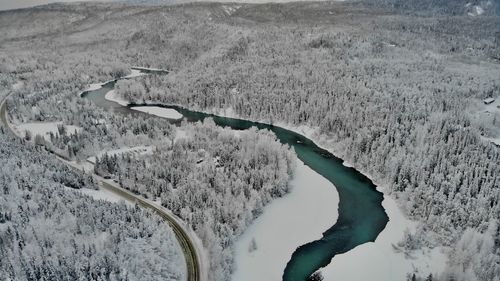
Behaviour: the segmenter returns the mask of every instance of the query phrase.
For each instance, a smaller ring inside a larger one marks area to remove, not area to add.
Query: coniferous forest
[[[22,10],[0,11],[0,96],[7,96],[8,117],[12,124],[61,122],[56,132],[43,136],[23,131],[19,140],[1,128],[0,146],[0,274],[7,280],[182,280],[185,275],[182,254],[170,227],[153,214],[138,207],[95,200],[75,190],[99,188],[90,173],[112,178],[127,190],[161,204],[192,228],[209,254],[209,280],[229,280],[234,269],[234,242],[274,199],[286,195],[296,162],[292,149],[279,143],[271,131],[252,129],[236,133],[216,126],[210,119],[198,123],[172,122],[140,113],[133,117],[102,109],[80,95],[89,85],[129,75],[132,65],[170,70],[167,75],[147,75],[117,82],[116,95],[130,103],[173,104],[200,111],[297,128],[307,128],[307,136],[383,186],[385,195],[395,198],[404,215],[419,222],[416,231],[397,242],[408,254],[420,248],[448,247],[446,268],[431,280],[500,280],[500,147],[500,110],[497,104],[484,105],[484,98],[500,99],[500,22],[498,1],[473,1],[458,4],[454,1],[365,1],[250,4],[192,3],[164,6],[117,3],[52,4]],[[81,165],[94,156],[94,168],[84,173],[68,168],[46,151],[53,151],[67,160]],[[136,154],[107,153],[122,147],[150,146],[150,153]],[[416,275],[415,280],[429,278]]]

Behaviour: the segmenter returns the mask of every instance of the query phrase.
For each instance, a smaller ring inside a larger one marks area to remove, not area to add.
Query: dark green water
[[[313,273],[322,267],[327,266],[335,255],[344,253],[363,243],[374,241],[387,224],[388,218],[381,204],[383,200],[383,194],[377,191],[375,185],[365,176],[352,168],[345,167],[342,160],[336,157],[327,151],[319,147],[312,141],[304,136],[277,126],[239,119],[222,117],[216,115],[193,111],[179,106],[161,105],[148,105],[174,109],[184,115],[184,119],[190,122],[202,121],[206,118],[212,118],[217,125],[238,130],[248,129],[252,127],[271,130],[275,133],[280,142],[290,145],[295,151],[299,159],[312,169],[333,183],[337,189],[339,196],[338,218],[336,222],[332,221],[332,227],[323,233],[323,237],[319,240],[300,246],[294,253],[283,272],[283,281],[304,281]],[[146,114],[130,109],[131,106],[148,106],[142,104],[132,105],[127,107],[105,100],[104,95],[114,87],[115,82],[108,82],[102,89],[85,93],[83,96],[91,100],[98,105],[114,112],[130,114]]]

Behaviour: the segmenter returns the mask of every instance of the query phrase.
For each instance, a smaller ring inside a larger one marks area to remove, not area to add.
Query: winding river
[[[293,254],[286,267],[283,274],[283,281],[305,281],[312,273],[329,264],[334,255],[345,253],[357,246],[367,242],[374,241],[386,225],[389,219],[382,205],[383,194],[376,190],[376,186],[365,176],[354,169],[343,165],[343,160],[336,157],[326,150],[319,147],[311,140],[300,134],[277,126],[240,119],[224,117],[190,110],[179,106],[169,105],[150,104],[146,105],[138,104],[127,106],[123,106],[105,99],[105,94],[114,88],[116,81],[112,81],[103,85],[101,89],[84,92],[81,96],[92,101],[97,105],[114,112],[129,114],[147,114],[130,109],[131,106],[157,106],[174,109],[181,113],[188,122],[202,121],[206,118],[212,118],[218,126],[227,127],[237,130],[243,130],[255,127],[262,129],[267,129],[275,133],[280,142],[290,145],[295,151],[298,157],[303,163],[328,180],[336,187],[339,195],[338,219],[334,225],[324,232],[322,238],[299,247]]]

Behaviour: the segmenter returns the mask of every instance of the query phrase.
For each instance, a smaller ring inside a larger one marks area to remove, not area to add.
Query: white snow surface
[[[176,128],[176,134],[174,140],[174,142],[176,142],[181,139],[186,139],[190,138],[190,132],[187,131],[182,129]]]
[[[441,273],[447,261],[446,248],[424,249],[414,253],[409,257],[397,252],[393,246],[402,240],[405,229],[414,230],[417,222],[407,219],[393,198],[386,193],[382,204],[390,220],[386,227],[379,235],[375,242],[363,244],[344,254],[335,256],[330,264],[321,270],[325,281],[333,281],[337,280],[350,281],[380,280],[389,281],[395,281],[406,280],[406,274],[416,272],[423,276],[429,273]],[[268,268],[267,264],[272,264],[274,271],[278,270],[282,274],[285,267],[280,268],[275,259],[285,259],[278,262],[286,265],[292,254],[286,257],[282,254],[274,253],[276,240],[280,244],[293,237],[290,233],[295,233],[291,231],[280,233],[284,236],[276,236],[268,249],[272,249],[268,256],[262,255],[252,259],[256,254],[248,252],[248,246],[254,234],[258,248],[255,252],[259,252],[259,247],[268,247],[260,243],[254,228],[261,229],[261,227],[252,225],[242,236],[236,247],[236,263],[237,269],[234,276],[233,281],[260,280],[278,281],[282,277]],[[331,152],[329,148],[328,140],[319,136],[318,129],[303,125],[299,126],[291,126],[278,121],[276,125],[303,135],[312,140],[319,146]],[[266,223],[261,231],[268,231],[267,235],[271,236],[274,231],[273,225],[278,224],[285,214],[274,212],[270,215],[264,214],[253,223],[260,224],[262,217],[267,216]],[[240,118],[232,108],[220,110],[213,110],[214,114],[234,118]],[[351,164],[344,161],[345,166],[355,168],[372,180],[373,177]],[[273,209],[282,199],[278,199],[265,208]],[[267,276],[273,279],[260,278],[263,270],[266,267]],[[331,206],[335,206],[335,214],[337,213],[338,197],[337,202],[330,201]],[[378,190],[384,192],[384,188],[375,182]],[[325,181],[329,182],[318,174],[311,170],[314,175],[321,178]],[[303,202],[299,200],[295,208],[300,208]],[[313,221],[325,218],[312,216]],[[311,181],[308,179],[304,184],[308,187]],[[332,227],[335,221],[331,221],[327,227]],[[258,263],[262,268],[255,266],[252,262]],[[251,276],[244,277],[243,271]],[[313,242],[314,238],[304,242]],[[358,265],[364,265],[361,271]],[[251,265],[254,272],[248,269]],[[261,120],[253,120],[259,122],[266,122]],[[313,233],[315,228],[309,228]],[[242,259],[242,255],[249,256]],[[494,103],[488,107],[494,107]]]
[[[97,90],[102,88],[102,86],[114,80],[110,80],[108,81],[99,83],[95,83],[91,84],[83,91],[79,93],[79,96],[81,96],[84,92],[93,91]],[[121,79],[128,79],[143,76],[148,74],[142,72],[138,69],[131,69],[131,73],[127,75],[120,78]]]
[[[175,109],[165,108],[157,106],[133,106],[135,107],[131,107],[131,109],[143,112],[160,117],[164,118],[177,120],[183,118],[183,115],[176,110]]]
[[[118,149],[103,151],[97,154],[98,157],[102,157],[104,154],[108,154],[108,156],[111,156],[124,154],[141,155],[152,154],[155,147],[151,146],[146,146],[142,145],[144,146],[127,147],[123,147]],[[90,157],[86,160],[91,163],[95,163],[96,159],[96,157],[92,156],[94,157]]]
[[[500,130],[499,126],[492,123],[495,117],[500,115],[500,97],[497,96],[492,98],[496,99],[492,103],[488,104],[484,104],[484,100],[474,100],[471,104],[471,112],[472,116],[475,120],[475,122],[489,128],[491,131],[485,136],[481,136],[481,139],[492,143],[500,146]]]
[[[17,125],[13,125],[13,129],[17,131],[22,137],[26,131],[31,132],[33,139],[36,135],[40,135],[44,137],[46,141],[50,141],[50,135],[51,131],[54,135],[58,135],[58,126],[64,124],[60,121],[56,122],[43,122],[25,123]],[[72,125],[64,125],[68,134],[71,134],[76,132],[80,132],[82,129],[79,127]]]
[[[148,74],[142,72],[138,69],[131,69],[131,74],[127,75],[122,77],[122,79],[126,79],[138,77],[143,76]]]
[[[500,146],[500,138],[483,138],[486,140],[491,142],[496,145]]]
[[[124,99],[117,94],[115,90],[111,90],[105,94],[105,99],[109,101],[115,102],[123,106],[125,106],[129,105],[129,102]]]
[[[18,90],[22,88],[23,86],[24,88],[24,82],[22,81],[17,81],[16,83],[12,85],[12,89],[14,90]]]
[[[98,90],[98,89],[102,88],[103,85],[107,83],[108,82],[104,82],[102,83],[95,83],[91,84],[83,91],[79,93],[79,96],[83,96],[81,95],[85,92]]]
[[[235,281],[253,281],[257,280],[280,281],[285,267],[293,253],[299,246],[321,238],[323,233],[336,222],[338,215],[338,194],[336,188],[326,179],[298,160],[293,180],[290,182],[291,192],[282,198],[277,199],[264,208],[263,214],[255,220],[235,244],[235,260],[237,268],[231,279]],[[256,250],[249,252],[249,246],[252,239],[255,239],[257,246]]]

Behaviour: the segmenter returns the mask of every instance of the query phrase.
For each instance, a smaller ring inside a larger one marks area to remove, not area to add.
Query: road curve
[[[182,224],[179,219],[175,217],[165,208],[127,190],[121,187],[117,184],[108,182],[101,177],[94,174],[94,178],[96,178],[101,187],[121,197],[127,201],[135,202],[144,208],[152,210],[171,226],[181,247],[185,257],[187,269],[187,281],[205,281],[206,277],[202,273],[202,269],[200,259],[200,253],[197,252],[194,242],[189,233]],[[17,137],[20,137],[12,128],[7,118],[7,108],[6,101],[10,94],[8,94],[2,101],[0,105],[0,120],[11,134]],[[82,171],[81,167],[78,166],[65,160],[63,156],[55,152],[51,151],[60,161],[71,167]]]

